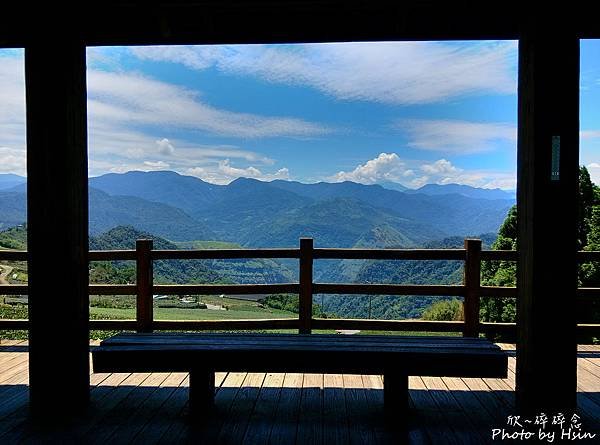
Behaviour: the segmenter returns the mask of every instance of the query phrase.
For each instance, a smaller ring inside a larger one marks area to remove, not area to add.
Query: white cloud
[[[88,105],[90,122],[99,121],[121,125],[136,126],[143,125],[166,126],[177,129],[183,129],[241,138],[284,137],[311,137],[327,133],[329,130],[321,125],[294,118],[261,116],[252,114],[231,112],[218,109],[206,104],[201,101],[197,92],[146,77],[139,74],[110,72],[91,70],[88,74]]]
[[[26,158],[25,141],[26,137],[25,116],[25,94],[24,63],[22,51],[0,50],[0,169],[0,173],[16,173],[22,175],[26,174]]]
[[[144,161],[144,165],[151,169],[156,170],[164,170],[169,168],[170,166],[171,165],[163,161]]]
[[[255,76],[275,83],[307,85],[343,100],[363,100],[397,104],[418,104],[445,101],[454,97],[480,93],[503,94],[516,94],[517,87],[516,78],[517,46],[515,42],[487,42],[474,43],[412,42],[343,43],[292,45],[252,45],[165,47],[132,47],[131,52],[140,59],[180,63],[192,69],[201,70],[213,66],[224,72]]]
[[[584,130],[580,132],[580,138],[583,139],[593,139],[600,138],[600,130]]]
[[[210,46],[163,46],[141,47],[131,47],[130,50],[133,54],[142,59],[148,60],[170,62],[180,63],[192,69],[201,70],[211,67],[221,51],[221,47],[209,45]]]
[[[446,153],[468,154],[493,150],[497,142],[501,141],[513,143],[516,151],[517,130],[514,125],[502,123],[484,123],[454,120],[438,120],[410,119],[397,122],[396,126],[406,132],[409,139],[408,146],[418,149],[432,151],[438,151]]]
[[[231,166],[230,159],[218,161],[217,168],[211,167],[196,167],[187,169],[185,173],[199,178],[212,183],[221,184],[228,184],[233,180],[241,177],[257,179],[267,181],[278,179],[286,180],[290,179],[290,174],[288,168],[282,168],[273,173],[264,173],[257,168],[252,166],[245,168],[239,168]]]
[[[175,152],[175,148],[167,138],[162,138],[164,139],[157,140],[156,143],[158,145],[160,153],[164,155],[171,155]]]
[[[600,163],[596,162],[593,162],[586,165],[587,168],[591,179],[594,184],[600,184]]]
[[[448,175],[457,173],[459,170],[449,161],[445,159],[440,159],[430,164],[422,164],[421,169],[424,173],[434,175]]]
[[[0,173],[12,173],[24,176],[26,175],[26,154],[25,149],[15,149],[13,148],[0,146]]]
[[[406,172],[405,167],[405,163],[400,159],[396,153],[380,153],[377,158],[369,160],[365,164],[359,165],[353,170],[349,172],[340,171],[331,178],[336,182],[349,181],[357,182],[365,184],[371,184],[384,181],[394,181],[403,176]]]
[[[130,73],[111,73],[92,69],[88,71],[90,175],[95,175],[110,171],[117,171],[172,168],[181,172],[193,165],[217,165],[218,161],[227,158],[262,165],[272,165],[275,161],[259,153],[231,145],[206,145],[163,137],[157,138],[153,133],[160,131],[165,127],[249,138],[284,136],[293,137],[311,137],[329,131],[322,126],[293,118],[260,116],[224,111],[204,104],[196,93],[183,88]],[[2,129],[0,133],[0,172],[26,173],[26,151],[24,62],[22,52],[0,50],[0,125]]]
[[[440,159],[433,162],[427,162],[415,160],[403,160],[395,153],[382,153],[377,157],[357,166],[354,170],[347,172],[342,171],[328,179],[338,182],[347,180],[367,184],[386,182],[396,182],[412,188],[418,188],[428,183],[443,184],[457,183],[484,188],[496,188],[511,189],[515,187],[517,175],[513,172],[507,172],[483,170],[465,170],[455,166],[449,161],[445,159]]]

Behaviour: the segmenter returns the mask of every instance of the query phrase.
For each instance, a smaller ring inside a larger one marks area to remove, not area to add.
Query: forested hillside
[[[351,281],[358,283],[382,283],[405,284],[461,284],[463,279],[463,261],[352,261],[355,266],[354,275]],[[331,312],[343,317],[358,318],[366,317],[388,319],[419,318],[427,307],[441,299],[451,300],[451,297],[403,296],[336,296],[319,296],[316,301],[321,302],[324,312]],[[438,241],[425,243],[422,247],[431,249],[448,248],[463,248],[464,239],[460,237],[451,237]],[[496,235],[490,234],[482,234],[483,248],[489,248],[494,241]]]
[[[498,190],[477,189],[453,184],[412,190],[391,186],[367,185],[351,182],[306,184],[298,182],[277,180],[269,182],[240,178],[227,185],[210,184],[199,179],[165,171],[110,174],[90,179],[90,249],[132,249],[137,238],[152,238],[157,249],[245,247],[297,247],[300,237],[313,237],[316,246],[378,248],[461,247],[464,237],[485,233],[485,242],[491,243],[498,228],[514,201],[511,194]],[[157,261],[155,265],[155,281],[165,283],[279,283],[297,281],[298,263],[294,260],[192,260],[186,261]],[[330,261],[315,261],[315,280],[321,282],[349,282],[435,284],[458,283],[462,278],[462,262]],[[350,296],[315,297],[325,313],[351,317],[397,318],[418,317],[434,299],[426,297]],[[0,228],[14,227],[26,221],[26,185],[21,178],[16,186],[0,191]],[[91,263],[91,282],[128,283],[135,281],[134,263],[121,261]],[[7,248],[25,248],[25,230],[12,229],[0,234],[0,242]],[[287,307],[294,302],[275,302]]]

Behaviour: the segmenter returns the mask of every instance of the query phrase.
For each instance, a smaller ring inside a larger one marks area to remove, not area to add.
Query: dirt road
[[[0,284],[9,284],[8,279],[14,268],[6,265],[0,265]]]

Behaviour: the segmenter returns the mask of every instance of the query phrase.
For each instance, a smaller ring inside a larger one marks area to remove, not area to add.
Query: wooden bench
[[[214,371],[255,372],[345,373],[383,375],[385,412],[397,418],[408,406],[408,375],[433,376],[506,378],[508,355],[496,345],[484,339],[456,337],[330,335],[264,334],[201,334],[140,333],[136,334],[121,334],[105,340],[92,351],[94,372],[190,372],[189,401],[191,411],[207,410],[214,402]]]

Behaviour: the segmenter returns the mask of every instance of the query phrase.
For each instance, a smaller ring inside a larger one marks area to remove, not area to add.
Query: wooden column
[[[386,424],[393,427],[406,428],[409,414],[409,376],[397,370],[384,373],[384,409]]]
[[[463,336],[468,337],[479,337],[479,318],[480,304],[481,282],[481,252],[482,242],[478,239],[464,239],[464,245],[466,252],[466,256],[464,276],[465,293],[463,307],[464,319]]]
[[[87,130],[86,99],[86,57],[83,43],[59,38],[26,46],[25,53],[27,124],[29,315],[30,321],[29,342],[30,406],[33,414],[42,419],[68,418],[87,404],[89,397],[89,350],[88,241]],[[54,291],[50,291],[50,284],[57,286]]]
[[[209,410],[214,407],[215,389],[215,374],[214,370],[201,367],[196,367],[191,370],[189,374],[189,406],[191,414],[207,414]]]
[[[524,413],[554,412],[575,408],[577,384],[575,294],[577,285],[576,246],[579,135],[579,42],[575,35],[564,30],[566,25],[562,20],[548,20],[554,29],[532,29],[522,35],[519,52],[519,131],[517,201],[518,205],[518,252],[517,371],[516,380],[518,405]]]
[[[153,261],[151,255],[153,247],[153,239],[141,239],[136,241],[136,266],[137,278],[136,282],[137,288],[136,311],[137,332],[152,332],[153,328]]]
[[[299,297],[299,321],[300,325],[299,334],[311,334],[313,303],[313,238],[301,238],[300,241],[299,279],[300,290]]]

